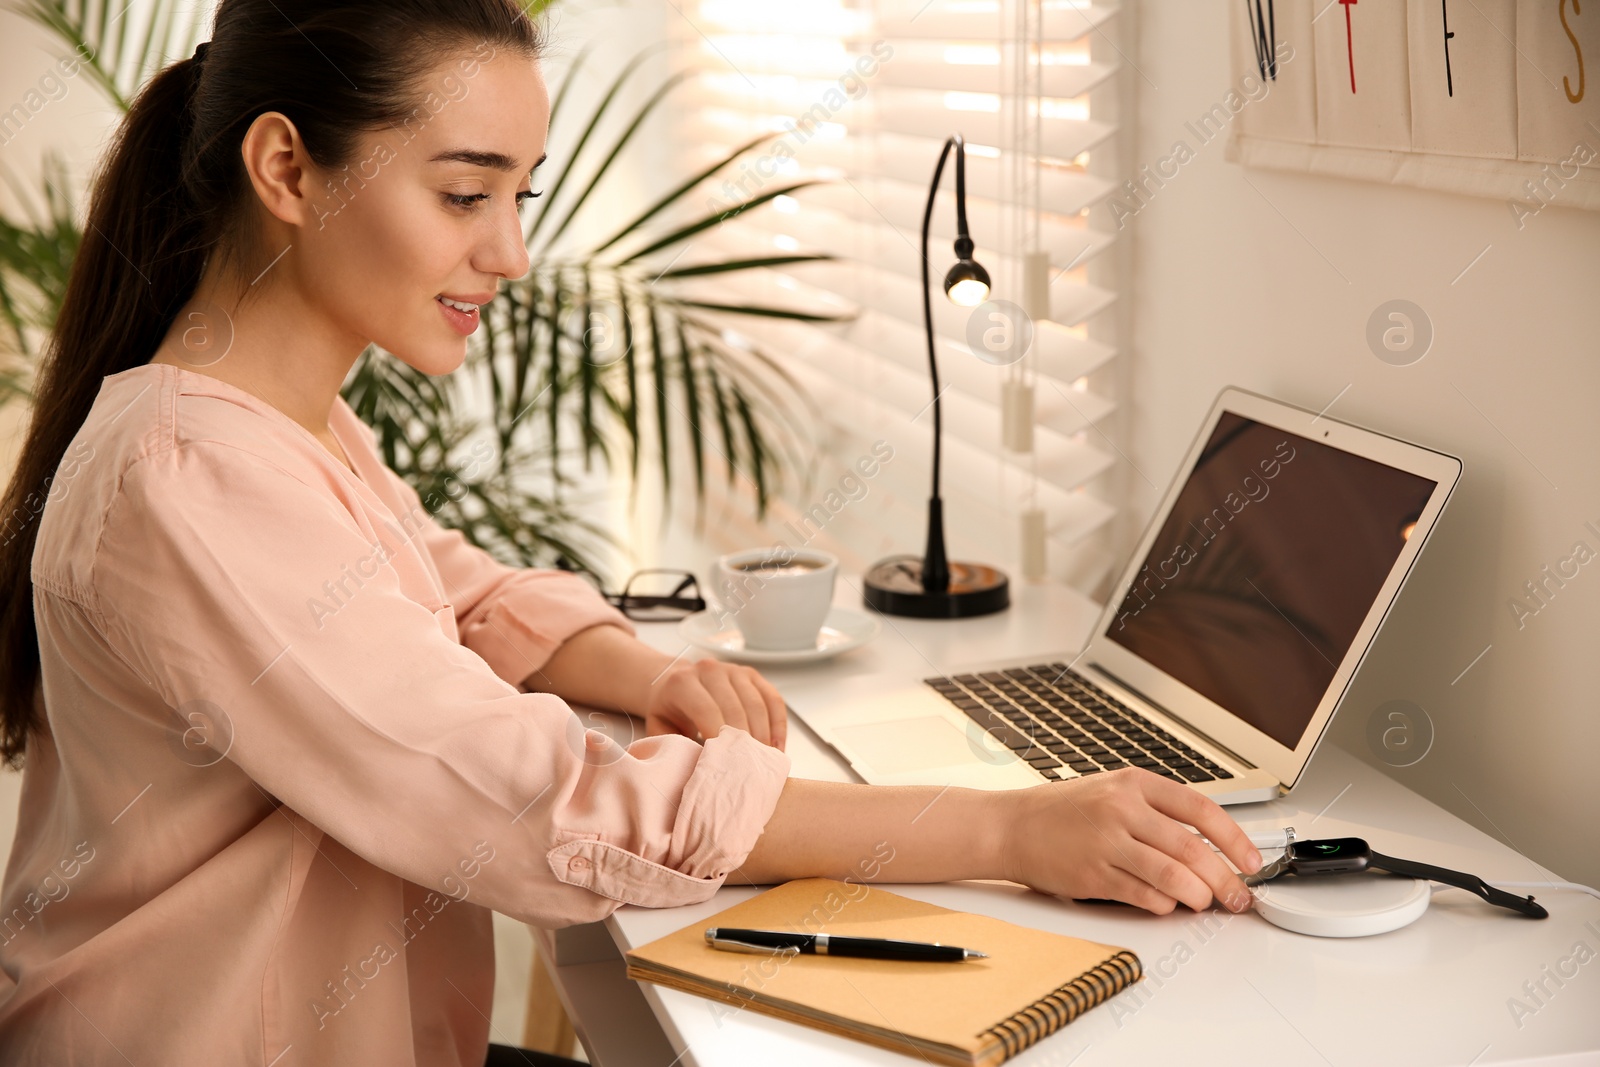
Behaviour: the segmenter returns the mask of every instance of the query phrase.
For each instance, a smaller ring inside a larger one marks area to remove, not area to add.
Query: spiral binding
[[[1142,964],[1132,952],[1122,951],[1004,1021],[984,1031],[1001,1042],[1007,1059],[1014,1056],[1065,1026],[1079,1016],[1139,980],[1142,974]]]

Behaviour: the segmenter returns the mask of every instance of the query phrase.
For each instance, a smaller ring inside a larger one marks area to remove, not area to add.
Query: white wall
[[[1594,760],[1600,749],[1600,656],[1600,563],[1586,566],[1521,628],[1508,603],[1581,540],[1599,553],[1600,503],[1600,366],[1595,357],[1600,324],[1600,214],[1550,206],[1519,231],[1506,202],[1240,167],[1226,162],[1221,139],[1209,144],[1128,223],[1134,239],[1132,378],[1129,459],[1149,481],[1164,487],[1218,389],[1232,383],[1319,411],[1339,396],[1328,414],[1456,454],[1464,460],[1464,479],[1335,722],[1333,738],[1435,802],[1569,878],[1600,885],[1600,779]],[[1227,12],[1222,0],[1147,0],[1138,6],[1136,167],[1170,154],[1176,139],[1198,146],[1183,124],[1209,109],[1229,88]],[[1432,350],[1414,366],[1394,367],[1375,359],[1363,336],[1376,306],[1398,297],[1422,306],[1436,329]],[[1365,728],[1375,708],[1393,698],[1420,704],[1436,729],[1432,750],[1409,769],[1388,768],[1366,742]],[[1157,495],[1135,474],[1133,510],[1142,525]]]

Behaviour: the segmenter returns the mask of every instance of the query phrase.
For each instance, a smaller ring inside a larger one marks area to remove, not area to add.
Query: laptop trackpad
[[[996,757],[987,752],[981,740],[971,740],[947,719],[937,716],[924,717],[834,727],[834,732],[851,756],[870,767],[879,774],[889,776],[920,770],[984,763],[996,764]]]

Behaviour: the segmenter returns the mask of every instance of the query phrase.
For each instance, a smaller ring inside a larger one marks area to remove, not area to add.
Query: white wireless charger
[[[1255,892],[1255,911],[1270,923],[1293,932],[1320,937],[1360,937],[1390,932],[1410,924],[1426,913],[1432,893],[1429,881],[1373,871],[1354,874],[1282,877],[1259,886]]]

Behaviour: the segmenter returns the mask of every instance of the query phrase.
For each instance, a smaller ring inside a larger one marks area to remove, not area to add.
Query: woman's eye
[[[472,208],[477,204],[490,199],[490,194],[486,193],[470,194],[455,194],[445,193],[445,198],[448,203],[459,208]],[[516,204],[519,209],[525,201],[540,196],[542,192],[523,191],[516,194]]]

